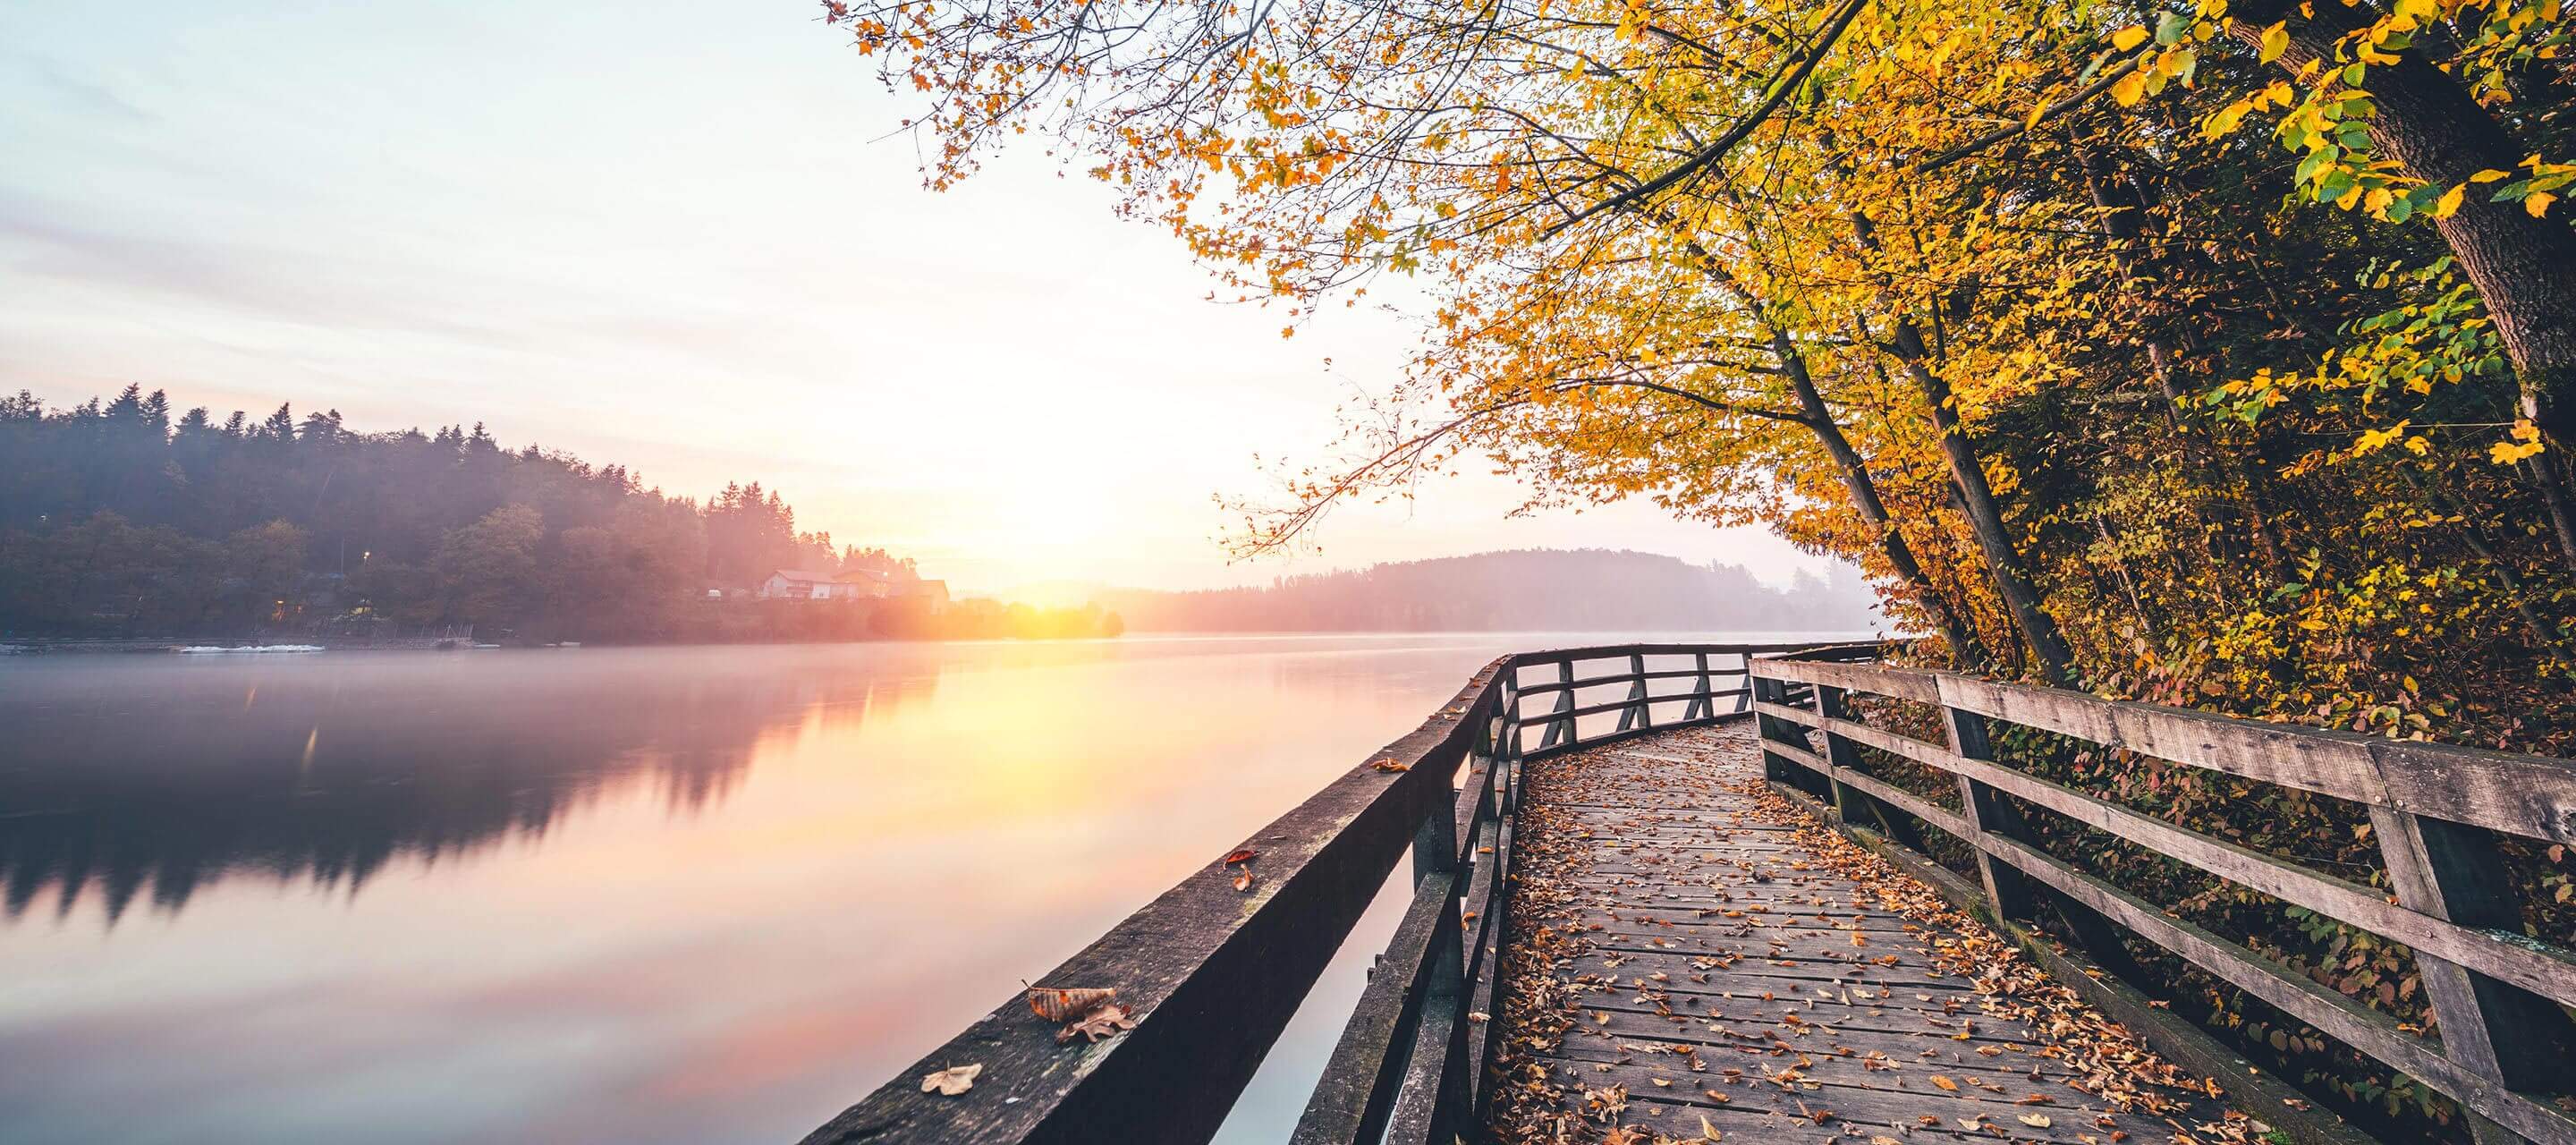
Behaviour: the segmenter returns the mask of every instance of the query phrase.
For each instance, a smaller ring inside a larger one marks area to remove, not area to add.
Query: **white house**
[[[810,600],[880,598],[890,595],[892,589],[883,578],[865,573],[844,574],[809,570],[781,569],[775,571],[759,585],[758,594],[762,599],[795,599]]]

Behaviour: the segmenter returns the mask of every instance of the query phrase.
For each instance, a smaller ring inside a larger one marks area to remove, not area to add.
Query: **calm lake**
[[[1420,720],[1500,652],[1637,638],[1485,634],[1162,639],[1052,644],[904,644],[230,656],[67,655],[0,659],[0,1141],[18,1145],[65,1142],[793,1142],[1134,910]],[[1385,894],[1236,1110],[1224,1141],[1283,1138],[1402,904]],[[1787,634],[1737,633],[1688,638],[1779,641]]]

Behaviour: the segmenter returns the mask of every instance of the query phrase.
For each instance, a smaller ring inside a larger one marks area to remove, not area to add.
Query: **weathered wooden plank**
[[[1412,989],[1420,1005],[1400,1083],[1381,1135],[1364,1123],[1355,1136],[1307,1136],[1304,1121],[1292,1142],[1384,1142],[1388,1145],[1450,1145],[1469,1104],[1464,1003],[1466,985],[1460,975],[1460,922],[1453,899],[1432,934],[1428,979]]]
[[[2000,924],[2032,962],[2097,1007],[2131,1028],[2175,1063],[2226,1082],[2231,1100],[2271,1124],[2286,1142],[2298,1145],[2376,1145],[2372,1140],[2269,1073],[2253,1068],[2242,1054],[2220,1044],[2208,1032],[2176,1016],[2156,1001],[2084,959],[2083,955],[2006,919]],[[1935,889],[1956,908],[1971,913],[1991,913],[1992,903],[1980,890],[1922,856],[1844,826],[1844,834]],[[1802,794],[1773,789],[1819,819],[1822,809]],[[2019,871],[1996,859],[1992,865],[2019,878]]]
[[[1821,718],[1811,710],[1781,702],[1770,701],[1757,698],[1752,706],[1758,714],[1765,715],[1805,728],[1814,728]]]
[[[2185,764],[2537,839],[2576,844],[2576,762],[2449,745],[2387,740],[2344,732],[2244,720],[2195,710],[2104,699],[2070,691],[1987,681],[1951,673],[1767,658],[1756,660],[1755,674],[1761,678],[1802,681],[1917,699]]]
[[[2368,737],[2238,719],[2193,710],[2107,700],[2071,691],[1996,683],[1950,673],[1935,673],[1942,704],[1985,716],[2063,734],[2180,763],[2368,804],[2385,803],[2386,791]]]
[[[1872,978],[1894,979],[1898,967],[1918,979],[1935,968],[1918,942],[1908,942],[1905,931],[1897,928],[1873,930],[1844,925],[1804,925],[1797,928],[1777,928],[1772,934],[1725,935],[1722,923],[1668,924],[1639,920],[1608,922],[1600,933],[1621,938],[1662,937],[1689,934],[1731,946],[1731,953],[1750,959],[1782,957],[1876,966],[1881,970],[1864,970]],[[1601,916],[1589,912],[1576,918],[1587,925],[1602,921]],[[1848,941],[1855,936],[1863,939],[1859,945]],[[1710,939],[1712,927],[1722,933]]]
[[[1750,1141],[1810,1141],[1851,1134],[1851,1127],[1863,1127],[1862,1138],[1891,1130],[1907,1139],[1944,1142],[1972,1136],[1979,1141],[2078,1141],[2080,1133],[2102,1134],[2095,1122],[2099,1101],[2057,1079],[2035,1082],[2021,1078],[2015,1097],[2036,1094],[2049,1099],[2045,1106],[1998,1099],[1995,1094],[1936,1091],[1927,1086],[1859,1085],[1840,1077],[1785,1086],[1765,1079],[1758,1065],[1732,1065],[1742,1076],[1692,1074],[1640,1064],[1621,1066],[1564,1058],[1571,1071],[1564,1078],[1594,1089],[1623,1086],[1636,1117],[1622,1119],[1631,1125],[1653,1126],[1661,1119],[1684,1140],[1700,1135],[1699,1118],[1707,1115],[1714,1125],[1723,1112],[1761,1118],[1727,1135]],[[2158,1121],[2133,1115],[2113,1118],[2116,1125],[2163,1129]],[[2032,1128],[2018,1118],[2035,1113],[2050,1117],[2048,1128]],[[1659,1118],[1645,1113],[1649,1103],[1671,1103],[1673,1111]],[[1963,1128],[1961,1120],[1977,1123],[1976,1131]],[[1727,1099],[1722,1103],[1709,1096],[1711,1090]],[[1672,1084],[1656,1087],[1659,1078]]]
[[[1941,703],[1937,684],[1925,672],[1874,665],[1774,657],[1756,658],[1755,674],[1767,678],[1802,682],[1926,703]]]
[[[1472,948],[1468,967],[1469,997],[1466,1008],[1469,1017],[1467,1074],[1472,1094],[1467,1120],[1472,1125],[1485,1124],[1497,1075],[1499,1027],[1490,1017],[1501,1012],[1502,958],[1513,938],[1510,916],[1512,858],[1517,827],[1512,817],[1506,817],[1488,826],[1495,840],[1477,884],[1479,891],[1465,906],[1474,912],[1479,944]]]
[[[1648,680],[1679,679],[1696,679],[1703,674],[1695,669],[1640,671],[1633,670],[1563,681],[1551,681],[1521,686],[1521,692],[1526,695],[1547,694],[1571,688],[1578,690],[1591,687],[1631,683],[1641,678]],[[1695,692],[1684,692],[1671,695],[1656,695],[1656,699],[1681,699],[1689,697]]]
[[[1891,910],[1866,910],[1871,892],[1835,868],[1786,855],[1759,862],[1686,838],[1650,838],[1606,829],[1600,836],[1553,836],[1553,843],[1579,842],[1579,858],[1547,874],[1556,885],[1600,885],[1600,901],[1573,894],[1547,920],[1563,934],[1581,935],[1590,950],[1555,965],[1584,992],[1572,1025],[1541,1059],[1572,1102],[1622,1087],[1634,1113],[1609,1122],[1690,1137],[1701,1123],[1756,1111],[1768,1118],[1725,1123],[1746,1140],[1794,1140],[1801,1132],[1880,1137],[1934,1141],[1938,1124],[1976,1123],[1975,1135],[2075,1141],[2076,1132],[2162,1132],[2160,1120],[2127,1113],[2100,1128],[2083,1108],[2100,1100],[2071,1086],[2084,1071],[2057,1057],[2024,1025],[1986,1012],[1970,983],[1936,964],[1923,928]],[[1708,908],[1666,900],[1676,890],[1694,893]],[[1861,797],[1912,796],[1884,784]],[[1931,1086],[1932,1072],[1952,1077],[1958,1088]],[[2042,1125],[2019,1120],[2034,1110],[2051,1114]],[[2203,1098],[2176,1093],[2177,1111]],[[1848,781],[1876,777],[1834,767]],[[1549,831],[1583,826],[1541,819]],[[1914,798],[1937,817],[1956,814]],[[1707,913],[1740,908],[1741,919]],[[1755,932],[1752,923],[1786,923]]]
[[[1562,660],[1578,661],[1623,658],[1636,653],[1652,656],[1673,655],[1691,655],[1701,651],[1720,650],[1730,653],[1744,652],[1757,656],[1775,654],[1821,652],[1859,648],[1874,654],[1876,645],[1851,646],[1821,645],[1810,642],[1775,642],[1769,643],[1715,645],[1700,643],[1641,643],[1542,649],[1517,654],[1514,665],[1547,664]]]
[[[1982,845],[2028,875],[2089,906],[2155,944],[2355,1048],[2442,1091],[2477,1112],[2535,1141],[2556,1145],[2576,1145],[2576,1120],[2481,1077],[2443,1056],[2439,1050],[2399,1030],[2392,1019],[2357,1004],[2201,928],[2171,916],[2151,904],[2020,842],[1988,836]]]
[[[1917,989],[1915,983],[1793,982],[1724,970],[1703,972],[1706,982],[1676,975],[1663,982],[1645,981],[1684,1016],[1769,1021],[1776,1019],[1771,1011],[1799,1013],[1804,1020],[1828,1026],[1879,1029],[1878,1023],[1905,1021],[1922,1015],[1964,1017],[1977,1023],[1978,1036],[2004,1036],[1990,1029],[1993,1023],[1979,1007],[1980,996],[1969,989]],[[1573,969],[1608,980],[1615,978],[1622,990],[1635,990],[1650,968],[1641,966],[1599,971],[1587,969],[1591,960],[1579,960]],[[1921,1026],[1912,1026],[1907,1032],[1923,1033]]]
[[[1732,1015],[1713,1016],[1687,1012],[1676,999],[1676,1013],[1670,1016],[1620,1001],[1605,1002],[1596,997],[1583,1005],[1592,1022],[1569,1031],[1563,1048],[1571,1054],[1589,1043],[1609,1045],[1648,1042],[1692,1045],[1727,1054],[1759,1053],[1776,1049],[1811,1054],[1821,1063],[1847,1049],[1854,1055],[1883,1054],[1899,1067],[1933,1059],[1980,1071],[2025,1076],[2033,1069],[2062,1077],[2081,1072],[2051,1059],[2022,1056],[2007,1064],[2003,1045],[2029,1046],[2037,1040],[2026,1028],[1973,1012],[1952,1016],[1919,1011],[1886,1013],[1879,1016],[1812,1014],[1814,1021],[1787,1028],[1775,1022]],[[1975,1052],[1981,1047],[1996,1049],[1999,1056],[1985,1059]]]
[[[1957,813],[1941,807],[1927,799],[1858,771],[1845,770],[1840,773],[1840,781],[1888,805],[1958,838],[1967,838],[1971,833],[1967,822]]]
[[[1982,760],[1964,759],[1942,748],[1844,719],[1820,718],[1820,729],[1969,779],[2181,861],[2229,881],[2352,924],[2571,1005],[2576,1005],[2576,952],[2538,945],[2503,927],[2485,930],[2467,928],[2388,902],[2379,891],[2321,874],[2049,781]],[[1947,811],[1943,829],[1964,838],[1966,824]],[[1855,787],[1874,782],[1844,771],[1838,780]],[[1888,789],[1871,793],[1901,806]]]
[[[2388,805],[2411,813],[2536,839],[2576,845],[2576,761],[2500,753],[2447,745],[2379,740],[2370,745],[2388,794]]]
[[[1577,724],[1571,716],[1565,716],[1575,705],[1574,691],[1569,684],[1575,679],[1571,659],[1557,659],[1555,663],[1559,683],[1569,685],[1558,691],[1549,715],[1534,719],[1524,714],[1519,717],[1524,726],[1540,726],[1543,732],[1539,750],[1544,751],[1576,738]],[[1514,660],[1515,672],[1521,664],[1537,662],[1534,657],[1521,657]]]
[[[2544,998],[2478,972],[2436,952],[2417,949],[2416,964],[2440,1033],[2443,1054],[2472,1073],[2510,1089],[2537,1089],[2558,1084],[2557,1067],[2576,1053],[2576,1026],[2565,1011]],[[2373,825],[2382,855],[2401,904],[2434,917],[2508,933],[2522,921],[2521,903],[2492,834],[2483,829],[2419,817],[2393,808],[2373,808]],[[2492,1121],[2477,1117],[2471,1129],[2481,1145],[2509,1145],[2518,1138]]]
[[[1383,1133],[1411,1060],[1411,1050],[1434,975],[1441,969],[1438,947],[1444,938],[1455,948],[1459,913],[1444,876],[1423,880],[1388,946],[1388,953],[1377,964],[1290,1139],[1302,1145],[1322,1145],[1374,1139]]]
[[[1759,1142],[1811,1142],[1833,1137],[1899,1136],[1928,1145],[1951,1145],[1971,1141],[1991,1145],[2013,1142],[2079,1142],[2078,1133],[2089,1132],[2101,1140],[2088,1115],[2069,1114],[2063,1107],[2049,1112],[2065,1115],[2071,1125],[2042,1130],[2028,1127],[2011,1117],[1990,1118],[1975,1130],[1962,1129],[1953,1119],[1930,1125],[1905,1112],[1901,1099],[1841,1087],[1789,1090],[1759,1082],[1720,1083],[1717,1090],[1730,1099],[1721,1105],[1701,1091],[1683,1093],[1679,1082],[1668,1088],[1653,1088],[1650,1078],[1641,1084],[1626,1086],[1628,1114],[1620,1120],[1633,1128],[1658,1129],[1686,1141],[1701,1136],[1703,1117],[1726,1139]],[[1580,1083],[1589,1067],[1566,1062],[1571,1072],[1558,1080]],[[1591,1085],[1602,1089],[1625,1082],[1595,1073]],[[2161,1127],[2146,1119],[2117,1121],[2140,1128]],[[1812,1120],[1817,1112],[1826,1115],[1822,1123]]]
[[[1832,770],[1823,757],[1808,749],[1785,741],[1766,740],[1764,746],[1765,751],[1802,766],[1820,775],[1830,775]],[[1777,714],[1766,710],[1780,706],[1757,701],[1753,708],[1759,714]]]
[[[1960,773],[1956,778],[1961,806],[1962,837],[1974,850],[1975,862],[1988,902],[2002,919],[2026,918],[2034,902],[2028,887],[2018,873],[1977,847],[1977,840],[1990,831],[2014,838],[2028,837],[2017,810],[1990,788]],[[1942,709],[1944,737],[1951,755],[1963,760],[1989,760],[1992,749],[1983,717],[1946,707]]]
[[[1815,1065],[1800,1068],[1808,1080],[1882,1090],[1913,1089],[1936,1101],[1954,1100],[1944,1091],[1922,1084],[1926,1073],[1991,1084],[2030,1085],[2083,1077],[2087,1071],[2050,1055],[2051,1049],[2034,1041],[1983,1036],[1966,1041],[1921,1037],[1908,1030],[1818,1025],[1801,1034],[1784,1032],[1779,1036],[1711,1032],[1709,1025],[1735,1027],[1731,1022],[1698,1023],[1688,1037],[1672,1037],[1652,1023],[1634,1029],[1581,1031],[1549,1052],[1555,1060],[1609,1065],[1638,1064],[1673,1079],[1713,1073],[1728,1065],[1751,1072],[1761,1059],[1803,1054]],[[2027,1088],[2002,1097],[1981,1085],[1964,1085],[1957,1100],[1998,1100],[2014,1104]]]
[[[1585,705],[1561,707],[1535,717],[1523,717],[1524,726],[1548,725],[1553,726],[1567,726],[1578,717],[1611,712],[1634,712],[1640,705],[1640,700],[1632,695],[1615,700]],[[1645,703],[1685,703],[1691,698],[1682,695],[1646,697]],[[1632,724],[1617,729],[1622,732],[1637,730]],[[1721,691],[1720,696],[1732,695]]]

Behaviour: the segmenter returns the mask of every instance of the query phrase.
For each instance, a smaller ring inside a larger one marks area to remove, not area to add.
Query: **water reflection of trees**
[[[396,858],[451,862],[509,840],[535,841],[579,808],[649,785],[673,815],[690,815],[721,802],[745,778],[759,742],[814,720],[839,725],[929,694],[937,672],[834,671],[742,653],[682,660],[644,649],[551,659],[502,656],[365,660],[355,672],[324,663],[213,669],[163,663],[36,674],[13,670],[0,694],[0,746],[0,909],[14,921],[50,890],[61,914],[94,893],[112,924],[148,888],[153,905],[175,913],[200,888],[249,873],[355,893]]]

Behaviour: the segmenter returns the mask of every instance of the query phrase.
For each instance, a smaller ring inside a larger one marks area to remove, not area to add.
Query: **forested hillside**
[[[1626,551],[1526,550],[1376,565],[1367,568],[1281,578],[1266,586],[1191,592],[1110,591],[1094,598],[1123,617],[1131,629],[1174,631],[1543,631],[1664,632],[1747,631],[1867,634],[1879,626],[1866,585],[1847,579],[1802,578],[1786,590],[1769,588],[1738,565],[1695,566],[1670,557]]]
[[[296,417],[284,406],[261,422],[198,408],[174,415],[164,394],[130,387],[114,399],[49,411],[30,393],[0,399],[0,630],[21,635],[170,635],[308,631],[333,620],[413,628],[474,625],[486,636],[523,629],[577,639],[647,639],[684,635],[708,586],[748,586],[778,568],[872,568],[909,579],[912,566],[881,551],[837,548],[828,534],[798,530],[791,506],[756,483],[729,486],[704,503],[646,487],[631,471],[537,448],[504,449],[482,426],[372,433],[349,429],[335,410]]]

